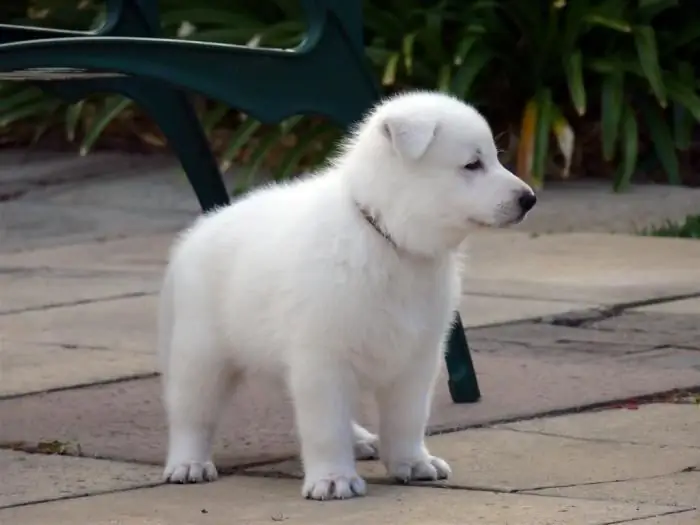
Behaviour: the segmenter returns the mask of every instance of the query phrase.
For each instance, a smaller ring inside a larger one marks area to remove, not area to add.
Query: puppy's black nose
[[[536,194],[529,192],[525,192],[519,197],[518,202],[522,209],[523,213],[530,211],[535,205],[537,201]]]

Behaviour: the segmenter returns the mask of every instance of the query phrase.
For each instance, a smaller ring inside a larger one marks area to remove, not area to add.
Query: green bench
[[[350,0],[301,0],[307,19],[307,34],[302,43],[293,50],[259,48],[161,38],[157,0],[107,0],[107,18],[103,27],[91,33],[0,24],[0,79],[32,82],[70,101],[78,101],[93,93],[119,93],[132,99],[144,109],[159,126],[179,159],[203,211],[229,203],[229,196],[203,130],[186,92],[193,91],[221,101],[266,123],[275,123],[293,115],[320,114],[347,128],[361,117],[380,97],[380,91],[365,60],[364,51],[361,2]],[[457,313],[446,356],[451,397],[455,403],[477,402],[480,393],[462,322]]]

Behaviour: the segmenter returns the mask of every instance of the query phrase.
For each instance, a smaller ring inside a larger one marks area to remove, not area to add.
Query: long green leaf
[[[621,140],[622,160],[616,171],[613,187],[615,191],[621,191],[628,187],[637,166],[639,137],[637,122],[634,111],[629,104],[625,104],[622,114],[621,129]]]
[[[667,10],[679,6],[679,0],[639,0],[636,16],[650,23],[654,17]]]
[[[589,24],[594,25],[601,26],[623,33],[630,33],[632,29],[631,25],[627,22],[623,20],[609,18],[607,17],[595,14],[584,16],[585,21]]]
[[[201,123],[207,137],[209,137],[214,129],[232,109],[224,103],[218,103],[214,108],[206,112],[202,118]]]
[[[394,84],[396,79],[397,68],[400,57],[400,53],[393,53],[390,57],[385,66],[384,71],[382,78],[382,85],[386,86],[390,86]]]
[[[33,87],[25,88],[26,89],[19,90],[14,93],[7,95],[3,95],[3,97],[0,101],[0,119],[5,113],[16,110],[19,107],[25,106],[31,103],[40,103],[46,100],[48,98],[38,89]]]
[[[544,177],[547,157],[549,149],[549,142],[550,132],[553,123],[552,100],[551,90],[547,89],[542,89],[537,95],[537,99],[538,113],[535,128],[534,143],[533,166],[532,170],[533,178],[543,181]]]
[[[453,65],[459,66],[463,63],[465,58],[469,53],[472,48],[480,37],[479,35],[469,34],[462,39],[457,46],[456,51],[453,58]]]
[[[669,96],[673,101],[679,103],[689,111],[698,122],[700,122],[700,97],[692,87],[694,84],[694,79],[684,82],[669,76],[667,79],[667,88]]]
[[[239,126],[230,139],[229,143],[222,155],[220,161],[220,168],[222,172],[228,170],[231,165],[233,160],[239,153],[241,148],[244,147],[247,142],[257,130],[261,128],[262,124],[258,121],[249,117],[243,122]]]
[[[247,190],[254,184],[255,176],[260,169],[264,161],[267,157],[274,146],[277,145],[285,134],[285,130],[282,126],[278,126],[259,142],[250,158],[250,162],[244,167],[246,175],[245,178],[246,182],[244,188],[238,187],[239,190],[243,189]]]
[[[108,125],[126,109],[133,104],[133,101],[121,96],[113,96],[106,99],[101,112],[96,115],[95,119],[87,130],[80,147],[80,155],[85,156],[90,151],[94,144]]]
[[[0,128],[7,127],[14,123],[25,119],[41,117],[45,118],[54,111],[61,103],[60,101],[52,98],[47,98],[34,103],[17,107],[0,115]]]
[[[87,100],[84,99],[70,105],[66,110],[65,123],[66,136],[69,142],[73,142],[75,139],[77,127],[84,107]]]
[[[642,104],[641,108],[644,114],[651,140],[657,157],[663,167],[668,179],[669,183],[676,185],[681,185],[681,180],[678,159],[672,134],[669,126],[664,119],[661,109],[652,102]]]
[[[414,50],[414,46],[416,38],[419,33],[415,32],[410,33],[403,38],[402,45],[402,53],[404,60],[404,66],[408,74],[411,75],[413,71]]]
[[[477,78],[491,61],[494,55],[491,50],[484,48],[473,49],[470,54],[466,56],[462,64],[454,75],[452,80],[450,89],[454,94],[463,99],[467,99],[471,98],[471,90]]]
[[[305,132],[300,138],[298,143],[294,147],[289,150],[282,160],[278,169],[275,175],[275,180],[283,180],[288,178],[292,175],[294,170],[298,169],[300,162],[304,155],[308,153],[312,145],[318,142],[325,135],[331,131],[335,131],[336,127],[332,124],[328,123],[322,123]]]
[[[678,67],[678,83],[675,79],[667,78],[667,83],[670,97],[673,102],[672,108],[673,120],[673,133],[676,146],[680,151],[687,151],[691,146],[693,130],[700,120],[700,99],[693,88],[696,82],[694,68],[689,62],[679,62]]]
[[[692,134],[695,122],[688,110],[682,105],[678,103],[672,103],[673,123],[673,134],[676,148],[682,151],[688,151],[692,143]]]
[[[585,115],[586,109],[586,92],[583,77],[583,59],[581,50],[577,50],[571,54],[564,57],[564,66],[570,95],[574,106],[579,116]]]
[[[601,94],[601,135],[603,155],[606,161],[611,161],[614,155],[620,126],[624,91],[624,75],[621,71],[617,70],[606,75],[603,80]]]
[[[667,103],[666,92],[662,77],[655,34],[654,29],[650,26],[638,26],[634,28],[634,38],[640,65],[659,103],[662,107],[666,107]]]

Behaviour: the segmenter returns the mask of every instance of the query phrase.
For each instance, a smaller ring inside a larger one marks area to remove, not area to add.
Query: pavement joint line
[[[667,303],[696,298],[700,297],[700,292],[689,292],[691,293],[677,294],[666,296],[619,303],[608,306],[602,306],[597,308],[580,310],[580,311],[573,310],[568,313],[545,316],[541,316],[542,322],[548,322],[551,324],[560,324],[573,327],[579,326],[587,322],[602,320],[621,315],[630,309]],[[569,324],[566,322],[569,316],[583,314],[580,318],[570,320],[576,324]],[[588,319],[585,315],[586,311],[592,313]]]
[[[628,523],[632,523],[643,520],[647,520],[652,518],[656,518],[670,516],[679,514],[692,512],[698,509],[694,506],[693,508],[689,508],[670,511],[655,514],[646,516],[641,516],[628,519],[618,520],[607,522],[602,523],[599,525],[619,525]]]
[[[74,301],[51,303],[44,305],[11,310],[6,310],[0,311],[0,316],[5,316],[49,310],[58,308],[78,306],[96,303],[107,302],[117,300],[132,298],[136,298],[157,295],[157,292],[130,292],[130,293],[105,296],[97,298],[83,299]]]
[[[590,303],[589,301],[581,300],[575,300],[563,298],[543,297],[538,297],[526,294],[514,294],[494,292],[470,292],[469,290],[465,290],[463,294],[465,296],[486,297],[490,297],[504,299],[508,299],[532,301],[552,302],[571,303]]]
[[[147,379],[151,379],[160,376],[160,372],[146,372],[131,375],[85,383],[55,387],[52,388],[6,395],[0,394],[0,402],[32,396],[43,395],[72,390],[81,390],[89,388],[122,383],[132,381],[137,381]],[[78,349],[83,347],[77,346]]]
[[[552,485],[548,485],[518,489],[514,489],[514,492],[519,493],[532,493],[545,490],[567,488],[571,488],[591,486],[606,484],[621,483],[632,481],[651,480],[673,476],[684,473],[691,472],[686,469],[682,469],[678,471],[648,476],[633,477],[621,479],[616,479],[595,481],[576,483]],[[589,499],[591,498],[583,497],[579,499]],[[566,498],[571,496],[562,496]]]
[[[33,444],[19,440],[21,441],[0,441],[0,450],[2,450],[24,454],[38,456],[63,457],[77,459],[86,459],[100,461],[104,461],[129,465],[152,466],[157,467],[163,465],[159,462],[153,462],[136,460],[96,454],[92,455],[85,454],[80,451],[73,452],[68,450],[61,452],[49,452],[38,449],[39,444],[51,440],[43,440],[42,442]],[[81,447],[78,442],[76,448]],[[64,443],[69,445],[72,443]]]
[[[684,394],[691,394],[700,393],[700,385],[684,388],[678,388],[630,397],[618,398],[566,408],[550,410],[538,413],[502,418],[475,424],[453,425],[446,425],[440,426],[428,432],[428,436],[452,433],[470,429],[488,428],[498,425],[566,415],[601,411],[611,409],[623,404],[633,402],[640,404],[647,404],[657,402],[669,396]]]
[[[664,448],[670,447],[672,445],[666,445],[634,441],[618,440],[602,438],[591,438],[576,436],[565,435],[561,434],[541,431],[515,428],[509,426],[505,426],[500,429],[521,433],[538,435],[586,442],[616,444],[623,444]],[[673,445],[672,448],[681,448],[700,449],[700,445]]]
[[[69,500],[82,499],[97,496],[120,493],[133,491],[137,490],[155,488],[163,485],[163,482],[152,482],[141,485],[119,489],[110,489],[56,497],[54,498],[47,498],[36,500],[5,505],[0,505],[0,514],[3,510],[23,507]]]

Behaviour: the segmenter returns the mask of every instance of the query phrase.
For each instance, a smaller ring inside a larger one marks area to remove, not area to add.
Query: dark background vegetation
[[[607,178],[615,190],[623,190],[632,180],[699,186],[698,155],[700,28],[697,0],[363,0],[366,52],[386,93],[413,88],[445,90],[476,105],[490,119],[505,159],[526,179],[541,187],[547,179],[588,177]],[[94,148],[118,148],[136,151],[160,151],[166,146],[157,128],[129,101],[114,95],[96,96],[71,106],[26,84],[0,83],[0,145],[72,149],[86,155]],[[322,162],[341,133],[333,125],[315,117],[296,117],[275,126],[265,126],[217,102],[195,95],[196,106],[223,169],[234,163],[247,165],[252,183],[258,168],[270,168],[280,178]],[[300,42],[305,30],[299,0],[159,0],[163,30],[170,37],[272,47],[292,47]],[[103,7],[97,0],[17,0],[0,5],[0,20],[74,29],[98,28],[104,16]],[[299,140],[313,133],[314,140]]]

